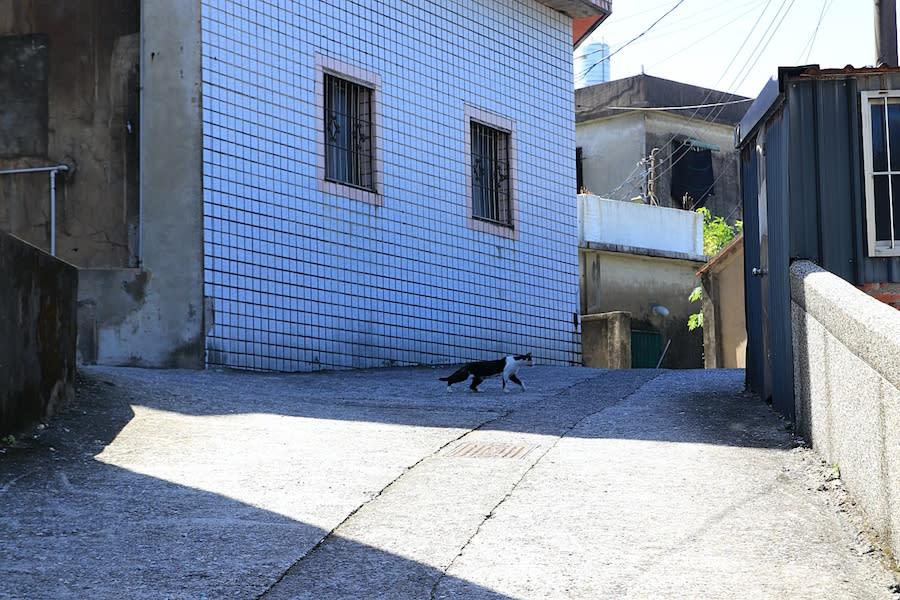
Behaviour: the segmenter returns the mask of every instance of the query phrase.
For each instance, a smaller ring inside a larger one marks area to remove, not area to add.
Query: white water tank
[[[610,81],[610,54],[609,45],[601,41],[581,44],[574,52],[574,88],[578,89],[605,82]]]

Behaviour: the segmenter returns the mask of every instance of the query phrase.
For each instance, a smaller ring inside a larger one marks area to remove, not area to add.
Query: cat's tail
[[[469,377],[469,371],[464,367],[459,369],[455,372],[447,377],[443,377],[439,378],[440,381],[444,381],[448,382],[448,385],[464,381]]]

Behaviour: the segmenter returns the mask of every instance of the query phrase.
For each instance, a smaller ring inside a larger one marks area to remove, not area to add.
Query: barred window
[[[483,124],[473,120],[471,124],[472,216],[476,219],[488,221],[510,227],[513,226],[510,207],[510,133]]]
[[[324,93],[325,175],[327,180],[371,190],[375,190],[373,139],[373,89],[326,73],[324,77]]]

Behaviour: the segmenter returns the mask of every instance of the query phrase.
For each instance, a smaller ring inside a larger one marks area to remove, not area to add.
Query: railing
[[[54,166],[18,168],[4,170],[0,170],[0,175],[18,174],[48,172],[50,177],[50,252],[51,256],[55,256],[56,244],[56,226],[55,222],[56,202],[56,174],[61,171],[65,172],[69,171],[69,166],[64,164],[52,165]]]

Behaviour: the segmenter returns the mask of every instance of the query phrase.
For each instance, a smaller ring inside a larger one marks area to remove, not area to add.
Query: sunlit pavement
[[[895,579],[869,540],[850,499],[811,451],[800,447],[780,419],[755,397],[743,393],[743,371],[615,371],[537,366],[519,373],[528,390],[501,393],[499,381],[487,380],[476,395],[460,385],[450,394],[437,378],[453,369],[410,368],[286,375],[204,371],[163,371],[93,367],[82,370],[78,401],[68,412],[0,454],[0,598],[894,598]]]

